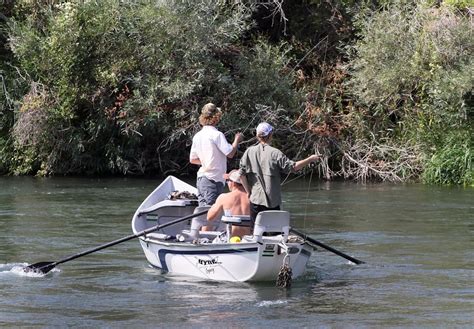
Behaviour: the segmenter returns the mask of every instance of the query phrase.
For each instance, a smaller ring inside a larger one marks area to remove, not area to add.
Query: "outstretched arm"
[[[320,157],[317,155],[312,155],[308,157],[307,158],[296,162],[293,168],[294,172],[298,171],[310,163],[313,162],[317,161]]]

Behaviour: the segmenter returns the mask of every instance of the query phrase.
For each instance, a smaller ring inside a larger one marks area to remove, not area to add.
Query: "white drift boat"
[[[297,236],[290,236],[289,213],[285,211],[265,211],[258,215],[252,235],[244,236],[239,243],[230,243],[231,225],[246,225],[249,221],[249,216],[223,216],[214,231],[200,231],[201,227],[208,224],[205,213],[189,219],[179,221],[180,218],[201,213],[209,208],[197,207],[197,201],[191,197],[198,194],[196,188],[170,175],[150,194],[135,212],[132,222],[133,233],[137,234],[152,227],[178,220],[176,224],[167,226],[157,231],[138,236],[148,262],[153,266],[170,273],[220,281],[275,281],[283,264],[288,265],[292,271],[292,279],[302,275],[313,248]],[[170,199],[173,194],[185,198]]]

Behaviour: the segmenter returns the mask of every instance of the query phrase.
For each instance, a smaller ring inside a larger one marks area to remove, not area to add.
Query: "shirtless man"
[[[224,213],[224,209],[230,211],[232,215],[250,215],[250,205],[247,193],[241,183],[239,170],[232,170],[229,174],[225,174],[224,177],[228,185],[230,192],[219,195],[216,201],[208,211],[207,218],[210,221],[214,220],[219,217]],[[232,225],[232,236],[241,236],[251,234],[249,226],[247,227]],[[206,230],[204,226],[202,230]]]

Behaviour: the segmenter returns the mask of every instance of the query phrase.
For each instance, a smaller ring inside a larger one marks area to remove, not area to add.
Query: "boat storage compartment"
[[[157,225],[162,225],[175,220],[189,215],[193,213],[196,206],[195,200],[187,200],[163,200],[152,206],[142,210],[139,215],[146,224],[146,228],[148,228]],[[188,228],[190,224],[190,219],[164,228],[156,232],[174,236],[179,233],[184,229]]]

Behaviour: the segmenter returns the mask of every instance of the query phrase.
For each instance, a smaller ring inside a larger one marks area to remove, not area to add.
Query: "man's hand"
[[[237,133],[236,134],[234,139],[234,143],[235,143],[239,144],[243,139],[243,134],[239,132]]]
[[[309,158],[309,162],[312,163],[310,162],[315,162],[321,158],[319,155],[313,154],[315,155],[311,155]]]
[[[297,161],[295,164],[294,169],[293,167],[294,172],[296,172],[300,170],[307,165],[311,163],[316,161],[321,158],[319,155],[313,154],[315,155],[312,155],[303,160]]]
[[[232,148],[233,148],[231,152],[227,155],[227,158],[233,158],[237,151],[239,143],[242,141],[243,137],[242,133],[238,132],[239,133],[236,133],[234,140],[232,144]]]

